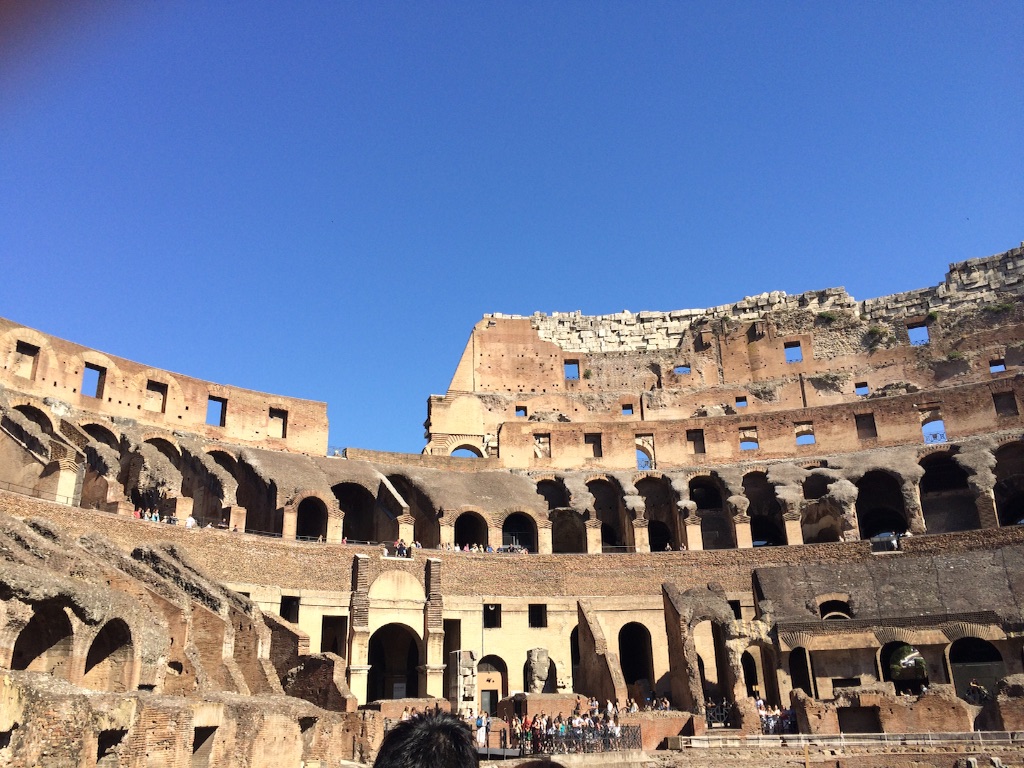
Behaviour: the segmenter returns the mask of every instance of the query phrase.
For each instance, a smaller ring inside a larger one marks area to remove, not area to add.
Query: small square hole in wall
[[[167,384],[151,380],[147,380],[145,397],[143,405],[146,410],[155,412],[164,413],[166,410],[168,388]]]
[[[816,443],[813,424],[812,422],[801,422],[795,424],[795,440],[797,445],[812,445]]]
[[[800,342],[797,341],[784,342],[785,361],[788,363],[797,363],[802,362],[803,356]]]
[[[599,458],[603,457],[602,442],[602,435],[599,433],[584,434],[584,443],[589,449],[589,457],[595,458]]]
[[[634,411],[633,404],[622,404],[621,411],[622,415],[633,415]]]
[[[84,368],[81,389],[81,395],[93,398],[102,398],[105,380],[106,369],[99,366],[87,363]]]
[[[918,346],[927,345],[930,340],[928,328],[926,324],[922,322],[907,325],[908,334],[911,345]]]
[[[744,408],[748,406],[748,401],[746,396],[737,396],[735,399],[735,406],[738,408]]]
[[[227,399],[211,396],[208,399],[208,405],[206,419],[206,424],[213,426],[224,427],[226,422]]]
[[[993,402],[997,416],[1018,416],[1019,412],[1014,393],[1010,392],[1001,392],[993,393]]]
[[[870,390],[869,386],[867,382],[857,382],[854,386],[855,394],[859,396],[865,396],[869,394]]]
[[[483,622],[484,628],[501,628],[501,604],[484,604],[483,609]]]
[[[866,414],[855,414],[855,423],[857,434],[859,439],[869,439],[877,437],[877,432],[875,424],[875,418],[871,412]]]
[[[272,438],[287,438],[288,416],[287,410],[274,408],[269,408],[268,436]]]
[[[997,359],[995,360],[991,360],[989,366],[990,373],[998,373],[1005,372],[1006,370],[1005,360],[1001,359]]]
[[[757,427],[740,428],[740,449],[744,451],[753,450],[757,450],[759,446]]]
[[[287,621],[297,625],[299,620],[300,596],[282,596],[280,606],[280,616]]]
[[[689,375],[691,372],[691,367],[686,364],[681,364],[674,367],[673,372],[678,375]]]
[[[515,416],[519,418],[527,418],[527,408],[525,405],[515,406]]]
[[[532,628],[545,628],[548,626],[547,613],[547,604],[529,604],[528,611],[529,626]]]
[[[704,431],[701,429],[692,429],[686,431],[686,438],[687,442],[691,448],[691,452],[695,454],[701,454],[705,453],[705,442]]]
[[[566,360],[564,363],[564,378],[567,380],[579,380],[580,376],[579,360]]]

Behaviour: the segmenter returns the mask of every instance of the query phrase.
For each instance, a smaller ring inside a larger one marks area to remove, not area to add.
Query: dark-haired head
[[[374,768],[476,768],[479,760],[472,733],[468,725],[456,716],[445,712],[428,712],[397,724],[386,736],[374,764]]]

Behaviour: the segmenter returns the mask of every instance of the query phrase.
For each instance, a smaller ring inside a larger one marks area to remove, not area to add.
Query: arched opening
[[[549,511],[561,508],[565,508],[569,506],[569,496],[567,490],[561,481],[545,479],[537,482],[537,493],[544,498]]]
[[[928,684],[927,664],[920,651],[906,642],[895,641],[886,644],[879,651],[879,661],[883,681],[889,681],[893,682],[897,694],[907,694],[920,695],[922,688]]]
[[[823,601],[819,606],[819,615],[822,620],[840,620],[851,619],[853,615],[848,601],[837,599]]]
[[[921,426],[923,439],[925,444],[937,444],[947,442],[947,438],[946,429],[939,409],[935,408],[926,410],[921,412]]]
[[[1001,526],[1024,524],[1024,443],[1016,442],[1002,446],[995,453],[996,462],[994,494],[998,519]]]
[[[86,424],[81,427],[90,437],[98,442],[106,445],[116,451],[120,451],[120,444],[118,439],[112,431],[98,424]]]
[[[225,451],[210,451],[209,456],[235,479],[237,486],[235,502],[246,510],[245,528],[246,532],[280,535],[283,527],[283,510],[277,508],[277,490],[275,482],[264,480],[245,460],[237,460]],[[222,523],[227,523],[227,519],[222,519]]]
[[[650,632],[645,626],[637,622],[629,622],[621,628],[618,635],[618,648],[621,670],[630,695],[640,703],[653,694],[656,680],[654,675],[652,643]]]
[[[477,668],[477,687],[480,693],[480,708],[493,716],[497,715],[498,701],[508,695],[508,676],[507,665],[498,655],[486,655],[480,661]]]
[[[587,547],[586,529],[582,517],[574,510],[570,508],[563,508],[552,511],[549,516],[552,524],[552,553],[586,553]]]
[[[735,548],[734,526],[730,518],[722,511],[704,511],[700,517],[701,532],[703,543],[703,548],[707,550],[718,549],[728,549]]]
[[[483,458],[483,455],[479,448],[469,445],[463,445],[453,449],[450,455],[454,457],[471,458]]]
[[[751,698],[757,698],[760,692],[760,689],[756,663],[753,657],[749,651],[744,651],[741,657],[741,667],[747,696]]]
[[[826,495],[831,484],[835,482],[835,478],[820,474],[812,473],[806,477],[802,484],[803,494],[804,498],[808,500],[816,500],[820,499]]]
[[[296,540],[325,540],[327,533],[328,511],[324,501],[311,495],[300,502],[296,511]]]
[[[997,683],[1006,673],[1004,661],[998,649],[990,642],[974,637],[963,637],[952,643],[949,650],[949,661],[952,679],[957,695],[974,704],[981,704],[995,693]]]
[[[929,454],[921,459],[920,465],[925,471],[919,485],[921,505],[926,528],[929,533],[941,533],[975,529],[979,527],[979,518],[974,496],[969,487],[968,472],[955,461],[954,450]]]
[[[93,641],[88,651],[85,666],[85,672],[81,685],[92,690],[116,692],[126,692],[130,685],[133,657],[133,647],[130,629],[123,620],[115,619],[105,624]]]
[[[719,510],[723,509],[724,490],[718,478],[713,476],[700,476],[692,478],[689,483],[689,497],[696,505],[698,511],[713,510]]]
[[[787,544],[782,508],[776,495],[775,488],[769,481],[765,472],[750,472],[743,477],[744,494],[749,502],[747,513],[751,520],[751,535],[754,546],[778,546]]]
[[[19,405],[14,407],[14,410],[18,412],[30,421],[37,425],[42,432],[47,435],[52,437],[54,432],[51,420],[39,409],[29,405]]]
[[[792,686],[793,688],[802,690],[809,696],[814,696],[814,690],[812,687],[812,676],[809,656],[805,648],[801,647],[796,647],[789,654],[789,670]]]
[[[884,533],[904,534],[907,529],[904,501],[899,482],[892,476],[880,470],[874,470],[865,474],[857,484],[858,492],[856,503],[856,511],[862,539],[868,539]]]
[[[637,447],[635,451],[636,461],[636,469],[642,471],[651,470],[654,466],[653,459],[648,449],[641,447]]]
[[[631,537],[627,535],[627,527],[620,494],[616,486],[606,479],[595,479],[587,482],[587,487],[594,499],[594,513],[601,523],[602,549],[607,552],[621,551],[631,543]]]
[[[12,656],[11,669],[44,672],[66,679],[72,651],[73,639],[73,630],[69,619],[62,607],[54,603],[45,603],[37,606],[32,617],[19,634],[15,642]]]
[[[471,547],[475,544],[485,548],[488,544],[488,536],[487,523],[479,514],[472,512],[464,512],[456,519],[454,527],[455,544],[460,548],[467,545]]]
[[[421,664],[420,639],[412,629],[402,624],[392,623],[380,628],[370,637],[368,659],[370,667],[367,678],[367,702],[419,697],[419,674],[417,668]]]
[[[403,475],[388,475],[388,479],[402,497],[409,505],[409,512],[414,519],[414,539],[427,548],[436,548],[440,542],[440,526],[437,512],[431,500],[423,490],[413,481]]]
[[[729,653],[721,626],[709,620],[705,620],[698,623],[693,630],[693,638],[695,649],[702,664],[700,668],[705,701],[710,699],[716,703],[733,701],[732,687],[729,682]]]
[[[667,549],[678,549],[680,542],[678,527],[678,515],[675,511],[675,499],[668,478],[643,477],[635,483],[638,492],[644,501],[645,515],[649,522],[648,533],[651,552],[663,551]]]
[[[520,512],[515,512],[506,517],[502,527],[502,545],[507,546],[525,547],[529,552],[537,552],[537,537],[535,521],[529,516]]]
[[[385,513],[376,511],[376,500],[369,490],[357,483],[341,483],[331,488],[344,515],[342,527],[343,537],[350,542],[392,541],[395,537],[389,535],[379,536],[377,518]],[[397,523],[394,528],[397,535]]]

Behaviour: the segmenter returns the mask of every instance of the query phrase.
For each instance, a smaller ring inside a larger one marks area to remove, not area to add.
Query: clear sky
[[[1005,251],[1024,237],[1024,2],[1010,2],[428,2],[71,2],[1,0],[0,5],[0,315],[105,352],[216,382],[329,402],[332,445],[420,452],[428,394],[444,392],[473,325],[487,312],[575,311],[591,314],[707,307],[775,289],[791,293],[843,285],[859,300],[939,283],[950,262]]]

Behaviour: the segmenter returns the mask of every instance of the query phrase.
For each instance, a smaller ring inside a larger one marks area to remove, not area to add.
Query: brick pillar
[[[186,519],[193,514],[194,504],[194,500],[187,497],[174,497],[167,500],[165,507],[166,514],[174,517],[183,525]]]
[[[246,529],[246,524],[247,512],[246,508],[237,505],[233,505],[225,508],[227,512],[227,521],[229,530],[234,530],[237,526],[238,532],[244,532]]]
[[[427,598],[424,608],[424,631],[425,663],[419,666],[421,694],[438,698],[445,698],[444,679],[445,660],[444,655],[443,607],[441,578],[442,562],[439,558],[427,558],[425,565],[424,576]]]
[[[640,553],[649,553],[650,549],[648,525],[649,521],[645,518],[638,518],[632,522],[633,527],[634,545],[635,552]]]
[[[926,533],[926,529],[920,497],[919,486],[917,482],[904,482],[902,489],[902,493],[904,498],[908,528],[909,531],[916,535]]]
[[[55,502],[71,506],[75,505],[78,501],[75,496],[78,476],[78,464],[70,458],[62,458],[57,461],[57,480],[55,492]]]
[[[399,532],[398,533],[398,538],[404,540],[407,544],[411,544],[414,540],[414,526],[415,520],[410,514],[402,514],[397,519]]]
[[[328,514],[327,528],[325,540],[329,542],[341,543],[342,537],[344,516],[344,512],[340,510],[330,510]]]
[[[799,512],[790,512],[783,515],[787,544],[792,545],[799,545],[804,543],[801,524],[801,516]]]
[[[360,704],[367,704],[367,696],[368,674],[371,667],[367,664],[349,664],[348,669],[348,684],[351,692]]]
[[[998,515],[992,486],[982,486],[971,483],[972,488],[975,492],[975,502],[978,513],[979,525],[982,529],[999,527]]]
[[[686,518],[684,527],[687,550],[704,550],[702,533],[700,523],[700,518],[693,514]]]
[[[753,544],[750,523],[750,518],[744,514],[740,514],[733,517],[735,531],[736,543],[736,548],[752,548]]]
[[[454,544],[454,524],[446,524],[442,523],[439,527],[440,544],[442,548],[449,544]]]
[[[286,540],[294,540],[296,537],[297,523],[297,508],[293,505],[286,505],[283,510],[282,531],[282,538]]]

